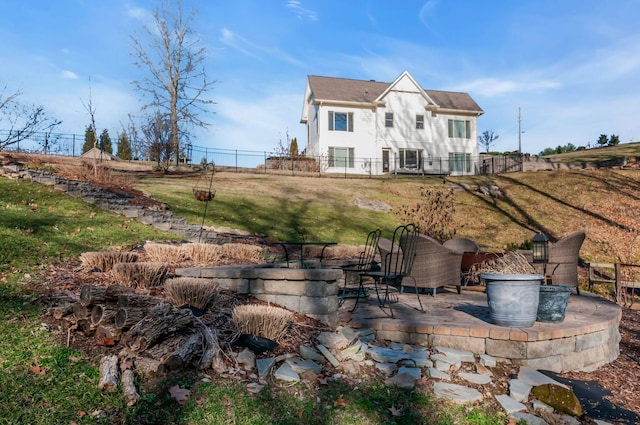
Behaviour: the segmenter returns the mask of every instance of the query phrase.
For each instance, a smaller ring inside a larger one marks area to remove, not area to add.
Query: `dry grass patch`
[[[263,250],[260,246],[238,243],[228,243],[222,246],[222,255],[229,260],[242,262],[243,263],[259,263],[263,262]]]
[[[153,262],[159,262],[173,264],[179,264],[183,262],[188,258],[187,253],[183,250],[181,245],[177,245],[156,243],[146,243],[144,247],[149,260]]]
[[[159,262],[141,262],[139,263],[117,263],[113,265],[112,272],[113,278],[119,285],[136,288],[150,288],[160,286],[163,282],[168,269],[168,264]]]
[[[201,310],[205,310],[215,303],[219,290],[219,286],[215,281],[208,279],[190,278],[182,277],[178,278],[167,279],[164,284],[165,292],[172,304],[177,307],[185,306],[185,305],[197,308]]]
[[[294,314],[291,312],[282,308],[273,306],[252,304],[246,304],[234,308],[232,315],[233,322],[237,329],[239,334],[248,334],[267,338],[277,342],[282,340],[286,335],[289,327],[294,318]]]
[[[182,245],[182,249],[185,255],[197,264],[212,264],[220,261],[223,254],[221,245],[201,243],[190,243]]]
[[[322,254],[324,259],[330,258],[335,259],[358,258],[360,254],[364,249],[364,245],[360,246],[356,246],[339,244],[334,246],[328,246],[322,251],[322,246],[307,246],[304,250],[305,258],[319,258]]]
[[[97,270],[103,272],[111,271],[115,263],[132,263],[138,261],[138,255],[130,252],[110,251],[106,251],[104,252],[85,252],[80,254],[80,259],[84,267],[93,270]]]

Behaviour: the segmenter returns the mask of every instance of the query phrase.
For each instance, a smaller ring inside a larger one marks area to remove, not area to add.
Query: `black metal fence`
[[[340,160],[323,156],[315,156],[280,157],[271,152],[227,149],[188,145],[181,163],[187,165],[215,164],[216,169],[234,172],[271,174],[316,175],[372,176],[387,175],[469,175],[496,174],[523,171],[522,155],[492,155],[482,154],[476,157],[468,155],[439,158],[418,159],[415,163],[409,164],[403,163],[398,156],[392,154],[386,159],[366,158],[356,157]],[[81,156],[85,136],[70,134],[55,134],[37,133],[29,139],[9,146],[6,150],[11,151],[77,157]],[[0,129],[0,137],[9,133]]]

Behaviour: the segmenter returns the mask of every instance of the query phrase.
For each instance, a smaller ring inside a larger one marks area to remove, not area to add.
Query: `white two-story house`
[[[422,89],[406,70],[393,83],[317,76],[308,76],[301,119],[301,123],[306,124],[307,135],[306,156],[319,158],[326,172],[334,172],[360,174],[409,173],[442,174],[472,174],[477,170],[478,140],[477,119],[484,112],[467,93],[428,90]]]

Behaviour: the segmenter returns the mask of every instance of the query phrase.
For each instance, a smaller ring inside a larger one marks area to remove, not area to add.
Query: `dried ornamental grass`
[[[240,261],[244,263],[259,263],[263,261],[263,250],[260,246],[240,243],[227,243],[222,246],[222,254],[229,259],[236,261]]]
[[[176,245],[156,243],[146,243],[144,247],[150,261],[167,263],[172,264],[178,264],[184,262],[187,258],[186,254],[180,245]]]
[[[268,338],[277,342],[281,340],[286,336],[287,330],[294,317],[293,313],[282,308],[272,306],[253,304],[247,304],[236,307],[232,312],[232,319],[237,329],[239,334],[248,334]]]
[[[477,275],[481,273],[500,274],[536,274],[537,272],[524,255],[515,251],[509,251],[502,256],[490,259],[480,264],[473,267],[472,272],[473,274]]]
[[[147,288],[156,287],[162,284],[168,269],[168,264],[159,262],[141,262],[139,263],[116,263],[112,269],[112,274],[115,280],[119,285],[136,288]]]
[[[177,278],[167,279],[164,284],[165,292],[172,304],[177,307],[185,306],[185,305],[197,308],[201,310],[205,310],[211,305],[215,303],[219,289],[218,283],[210,279],[191,278],[181,277]]]
[[[198,264],[210,264],[218,262],[223,255],[221,246],[216,244],[196,243],[182,244],[182,249],[187,258],[190,258],[194,262]]]
[[[138,258],[137,254],[129,252],[111,251],[107,251],[103,252],[85,252],[80,254],[80,258],[82,263],[86,268],[93,269],[103,272],[107,272],[111,270],[114,264],[119,263],[129,263],[136,262]]]

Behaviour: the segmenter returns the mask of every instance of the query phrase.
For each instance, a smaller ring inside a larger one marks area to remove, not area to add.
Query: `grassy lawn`
[[[228,424],[410,424],[419,423],[442,424],[499,424],[505,421],[503,415],[494,413],[485,405],[469,409],[434,400],[422,390],[411,391],[382,385],[378,381],[363,379],[357,385],[338,380],[325,383],[270,385],[258,395],[251,395],[243,384],[217,377],[206,380],[191,374],[173,375],[142,390],[142,399],[133,407],[124,406],[121,394],[110,395],[97,390],[99,357],[68,348],[54,337],[53,330],[41,322],[42,308],[34,305],[33,285],[47,285],[47,274],[55,271],[54,265],[61,262],[79,263],[78,257],[81,252],[135,246],[147,240],[171,240],[175,237],[127,218],[102,211],[77,199],[69,197],[39,184],[0,178],[0,237],[0,318],[3,324],[0,333],[0,424]],[[331,217],[324,211],[322,219],[329,228],[326,238],[338,236],[344,241],[360,239],[360,231],[351,229],[336,233],[330,224],[335,219],[345,219],[363,232],[383,213],[367,213],[366,218],[345,210]],[[186,404],[179,405],[166,391],[174,384],[193,392]],[[317,210],[309,196],[308,200],[297,198],[288,206],[292,214]],[[268,229],[267,219],[282,216],[278,212],[286,202],[281,199],[280,207],[273,205],[263,215],[264,223],[250,224],[258,229]],[[233,193],[229,190],[228,225],[233,225],[237,219],[232,207]],[[252,206],[263,212],[260,197],[254,197]],[[350,196],[336,192],[332,196],[344,202]],[[287,225],[275,220],[274,228],[285,230]],[[192,204],[193,215],[196,219],[200,204]],[[187,196],[176,198],[176,204],[187,203]],[[301,221],[312,230],[313,221],[305,219]],[[310,232],[314,237],[326,237],[323,233],[314,234]],[[226,199],[225,191],[221,191],[221,199]],[[248,210],[243,216],[252,217]]]

